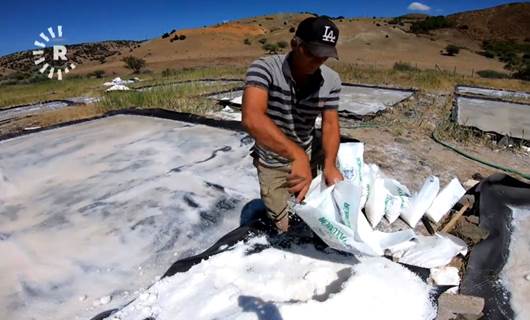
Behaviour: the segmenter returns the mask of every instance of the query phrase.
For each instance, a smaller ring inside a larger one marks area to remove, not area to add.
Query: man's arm
[[[245,129],[256,141],[260,145],[283,157],[292,161],[291,168],[291,173],[288,177],[288,182],[290,187],[289,191],[297,194],[297,201],[301,201],[305,195],[310,185],[312,179],[309,158],[303,149],[285,135],[274,123],[267,115],[268,93],[266,89],[255,86],[247,86],[244,91],[242,106],[242,124]]]
[[[336,160],[340,142],[340,127],[337,109],[329,109],[322,112],[322,146],[324,154],[324,165],[323,174],[327,185],[332,185],[339,181],[343,180],[343,176],[337,168],[336,165]]]

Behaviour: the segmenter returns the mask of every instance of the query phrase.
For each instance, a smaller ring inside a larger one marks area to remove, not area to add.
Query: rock
[[[467,216],[466,219],[467,221],[476,225],[479,225],[479,217],[474,215],[470,215],[472,216]]]
[[[481,241],[485,239],[489,236],[489,232],[486,230],[481,228],[476,224],[468,221],[468,217],[461,217],[458,221],[455,228],[452,233],[458,237],[462,239],[469,245],[474,245]]]
[[[469,179],[463,183],[463,187],[464,186],[466,190],[471,188],[475,186],[475,185],[479,183],[479,181],[477,180],[471,179]]]
[[[482,175],[481,174],[477,172],[478,173],[474,173],[472,176],[472,177],[474,180],[478,180],[479,181],[484,179]]]
[[[462,295],[458,295],[443,293],[438,300],[438,315],[436,320],[465,319],[467,320],[478,319],[482,316],[482,311],[484,307],[484,299],[480,297]]]
[[[513,139],[510,138],[506,136],[505,136],[500,139],[498,143],[499,146],[508,147],[513,147],[514,143]]]

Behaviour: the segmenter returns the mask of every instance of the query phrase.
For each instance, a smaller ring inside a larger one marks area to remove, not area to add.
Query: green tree
[[[135,57],[133,56],[127,56],[122,59],[122,60],[126,65],[127,68],[131,69],[134,73],[138,73],[144,68],[146,63],[144,59]]]
[[[263,49],[269,53],[267,54],[277,54],[279,50],[279,48],[277,44],[267,43],[265,44],[263,44],[262,49]]]
[[[279,41],[278,43],[277,41],[277,46],[282,49],[287,48],[288,44],[286,41]]]

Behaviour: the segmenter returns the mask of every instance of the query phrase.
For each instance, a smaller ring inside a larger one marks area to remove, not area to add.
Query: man
[[[291,50],[289,54],[270,56],[253,61],[247,72],[242,108],[242,124],[256,142],[253,154],[254,164],[257,168],[262,198],[267,208],[267,213],[280,232],[286,232],[289,226],[290,196],[295,196],[298,203],[304,199],[312,180],[317,159],[313,155],[317,150],[313,150],[313,141],[315,129],[315,120],[318,115],[322,115],[322,127],[323,177],[329,186],[344,178],[336,166],[336,157],[340,142],[339,124],[337,111],[341,86],[341,80],[337,73],[323,64],[330,57],[338,59],[336,47],[339,31],[333,22],[324,17],[311,17],[302,21],[298,26],[294,37],[291,41]]]

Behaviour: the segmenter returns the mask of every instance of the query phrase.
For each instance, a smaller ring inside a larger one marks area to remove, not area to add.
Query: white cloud
[[[430,9],[432,8],[428,6],[419,2],[413,2],[409,4],[408,9],[409,10],[426,11],[432,10]]]

